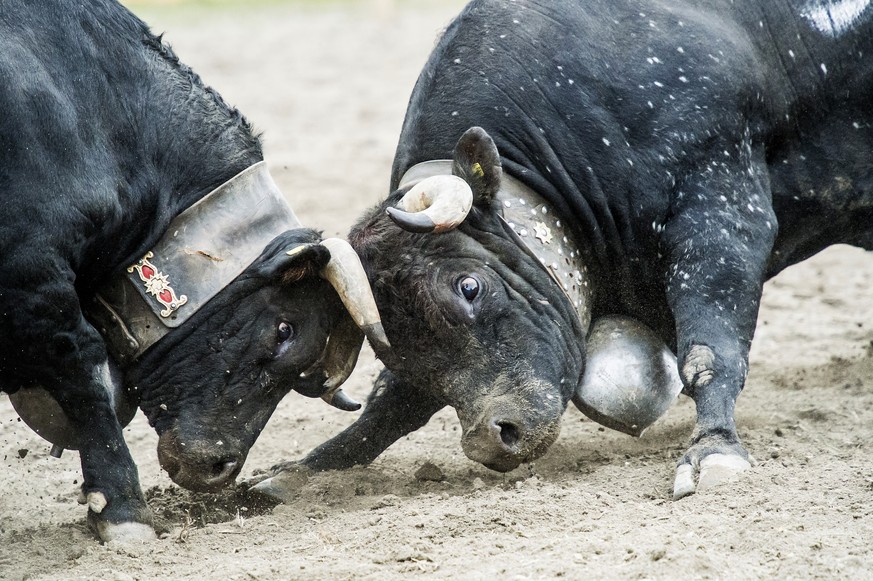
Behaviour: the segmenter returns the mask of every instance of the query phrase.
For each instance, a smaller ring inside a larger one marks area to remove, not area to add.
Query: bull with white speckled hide
[[[425,424],[434,412],[449,404],[456,409],[463,428],[462,444],[468,457],[498,470],[509,470],[542,454],[555,439],[566,404],[575,398],[589,357],[586,353],[590,323],[615,314],[635,318],[656,333],[675,353],[684,390],[696,403],[697,423],[687,452],[679,459],[673,495],[678,498],[750,466],[734,422],[734,404],[744,384],[764,280],[836,242],[873,248],[873,184],[871,180],[873,60],[873,11],[866,2],[756,1],[478,0],[470,3],[439,40],[412,93],[392,172],[391,195],[359,221],[349,237],[365,264],[396,358],[379,379],[362,418],[302,461],[317,470],[370,462],[395,440]]]

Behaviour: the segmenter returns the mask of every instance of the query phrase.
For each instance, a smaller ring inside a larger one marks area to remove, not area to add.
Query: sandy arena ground
[[[371,466],[301,479],[299,495],[285,506],[263,507],[235,490],[218,496],[194,495],[177,488],[157,466],[155,434],[139,414],[125,432],[151,503],[168,532],[158,542],[143,546],[100,545],[89,532],[75,493],[81,477],[75,451],[51,459],[48,445],[19,422],[6,397],[0,399],[0,579],[85,580],[220,579],[224,580],[457,578],[570,579],[873,579],[873,261],[862,252],[843,246],[789,270],[767,285],[747,387],[738,404],[738,429],[758,464],[736,483],[673,503],[669,498],[675,459],[682,453],[693,426],[693,403],[684,397],[639,440],[601,428],[572,408],[566,412],[562,436],[544,458],[502,476],[466,459],[460,448],[458,419],[445,409],[424,428],[394,445]],[[332,235],[343,235],[361,210],[386,194],[389,169],[408,94],[436,36],[462,4],[457,0],[359,0],[353,3],[271,4],[257,9],[223,8],[209,12],[169,5],[138,10],[196,71],[264,131],[267,160],[302,220]],[[298,458],[355,419],[316,400],[291,395],[284,401],[249,456],[241,480],[253,479],[277,461]],[[368,353],[346,387],[353,396],[364,398],[380,366]],[[443,481],[420,480],[415,473],[428,461],[443,471]]]

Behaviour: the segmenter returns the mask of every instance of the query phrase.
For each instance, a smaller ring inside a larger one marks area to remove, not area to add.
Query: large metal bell
[[[574,404],[591,419],[607,427],[638,437],[669,409],[682,389],[675,356],[660,338],[647,326],[633,318],[621,316],[607,316],[594,321],[587,343],[587,363],[582,383],[573,398]]]
[[[55,399],[41,386],[29,386],[20,389],[9,396],[14,409],[25,423],[39,435],[54,445],[52,455],[59,456],[63,449],[77,450],[80,446],[80,436]],[[109,395],[114,405],[115,414],[122,428],[129,424],[136,412],[137,408],[123,388],[117,371],[110,366],[112,376],[113,390]]]

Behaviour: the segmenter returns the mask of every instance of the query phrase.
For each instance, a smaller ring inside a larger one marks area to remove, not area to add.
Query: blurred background
[[[227,102],[240,109],[262,134],[266,157],[276,180],[305,224],[324,229],[326,236],[343,235],[359,212],[387,194],[390,166],[409,94],[438,33],[464,3],[458,0],[129,0],[122,2],[149,24],[206,83],[220,92]]]

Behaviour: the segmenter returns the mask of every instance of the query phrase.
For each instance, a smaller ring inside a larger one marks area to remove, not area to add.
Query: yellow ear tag
[[[473,173],[476,177],[483,178],[484,176],[484,172],[480,164],[478,162],[474,164],[473,165],[471,169]]]
[[[294,256],[298,254],[310,246],[312,246],[309,244],[303,244],[286,252],[286,255],[290,256]]]

